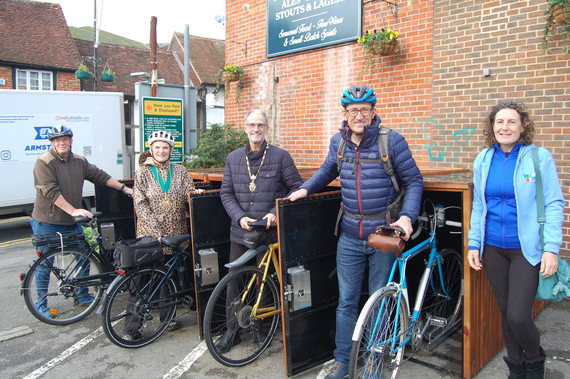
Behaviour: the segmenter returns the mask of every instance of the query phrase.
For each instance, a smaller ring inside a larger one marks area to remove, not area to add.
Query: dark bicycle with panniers
[[[105,289],[117,275],[113,263],[112,250],[105,249],[102,238],[97,227],[97,217],[102,214],[95,211],[93,220],[82,216],[75,218],[76,223],[81,224],[86,230],[91,231],[93,241],[91,245],[86,239],[83,231],[74,231],[43,235],[33,236],[32,242],[37,249],[36,253],[38,258],[33,261],[27,271],[20,274],[21,286],[21,293],[30,312],[39,320],[52,325],[67,325],[83,319],[95,309]],[[45,251],[40,253],[40,248]]]
[[[101,306],[96,312],[102,314],[103,329],[108,338],[115,344],[124,348],[137,348],[150,344],[166,331],[176,315],[177,307],[182,306],[195,311],[193,272],[186,267],[191,267],[192,257],[190,253],[182,249],[181,245],[190,240],[190,234],[171,237],[162,237],[160,242],[151,237],[144,237],[131,241],[124,246],[117,242],[115,251],[116,263],[120,268],[116,270],[119,274],[105,292]],[[164,263],[161,244],[173,249],[173,256],[163,256],[168,260]]]

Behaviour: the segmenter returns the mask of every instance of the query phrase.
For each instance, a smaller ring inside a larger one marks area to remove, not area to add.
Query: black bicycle
[[[82,217],[75,218],[75,222],[93,231],[94,244],[89,245],[82,231],[76,231],[34,236],[32,241],[35,247],[46,247],[44,254],[36,251],[38,258],[34,260],[26,272],[20,274],[21,286],[21,293],[30,312],[38,319],[43,322],[54,325],[67,325],[78,321],[84,318],[95,309],[105,289],[117,275],[113,263],[112,252],[105,249],[97,225],[96,218],[102,212],[95,212],[93,219]]]
[[[101,307],[98,311],[102,313],[103,329],[108,338],[115,344],[124,348],[137,348],[150,344],[164,333],[175,316],[177,307],[181,305],[190,309],[195,309],[193,278],[193,272],[186,270],[186,262],[192,262],[191,254],[181,249],[180,245],[190,239],[190,234],[171,237],[161,237],[161,244],[173,248],[174,254],[164,265],[159,261],[147,267],[119,270],[119,275],[105,292]]]

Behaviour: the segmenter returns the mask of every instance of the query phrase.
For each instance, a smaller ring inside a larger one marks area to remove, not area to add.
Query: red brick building
[[[570,200],[570,56],[565,52],[570,43],[566,34],[559,30],[547,55],[540,49],[546,20],[544,14],[546,2],[542,0],[460,0],[362,1],[362,31],[390,27],[400,32],[401,53],[397,56],[377,57],[372,74],[366,65],[363,48],[354,41],[268,58],[266,54],[267,2],[263,0],[248,0],[248,8],[245,1],[226,1],[226,33],[227,39],[226,50],[226,61],[245,68],[244,87],[239,103],[226,101],[226,122],[241,125],[245,113],[252,108],[263,108],[270,114],[270,141],[288,150],[298,165],[320,165],[327,152],[329,139],[338,129],[341,119],[340,95],[343,89],[352,84],[366,84],[374,88],[378,94],[377,112],[385,125],[402,133],[406,138],[421,168],[471,168],[476,155],[483,148],[482,122],[491,107],[503,99],[515,99],[526,103],[537,126],[536,144],[550,149],[554,154],[566,199]],[[567,205],[564,226],[566,256],[570,249],[570,218]]]

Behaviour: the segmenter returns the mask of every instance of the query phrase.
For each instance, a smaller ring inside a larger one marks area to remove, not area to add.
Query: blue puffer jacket
[[[349,162],[343,162],[340,175],[341,190],[343,206],[347,212],[360,215],[373,215],[383,211],[396,199],[397,194],[389,177],[385,172],[381,163],[363,163],[359,165]],[[345,153],[346,158],[359,159],[363,158],[378,159],[378,138],[380,118],[376,115],[371,126],[366,127],[364,136],[359,147],[350,140],[351,131],[345,120],[339,132],[330,139],[329,152],[321,168],[305,183],[300,187],[307,189],[309,194],[317,192],[338,176],[337,153],[340,138],[344,138],[347,145]],[[405,192],[402,210],[398,216],[406,215],[414,221],[419,213],[423,189],[423,179],[409,148],[403,136],[393,130],[390,135],[390,143],[389,150],[398,183],[404,188]],[[385,218],[369,220],[360,220],[344,215],[341,224],[341,231],[364,240],[371,234],[375,232],[376,227],[385,224]]]
[[[286,151],[270,144],[263,165],[255,182],[257,188],[253,193],[249,189],[250,180],[247,168],[246,157],[246,147],[239,148],[231,152],[226,159],[224,174],[222,182],[220,196],[225,209],[231,219],[231,231],[230,240],[235,243],[243,244],[243,234],[248,231],[240,227],[239,220],[245,216],[255,219],[261,218],[270,212],[276,214],[275,205],[275,199],[283,198],[298,188],[302,183],[302,179],[290,154]],[[253,152],[247,151],[250,162],[251,173],[257,173],[260,165],[267,142],[265,141],[261,149]],[[277,241],[276,227],[269,229],[271,241]]]

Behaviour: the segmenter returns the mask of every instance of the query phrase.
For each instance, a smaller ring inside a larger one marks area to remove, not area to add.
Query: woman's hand
[[[479,250],[469,250],[468,253],[468,260],[469,264],[474,270],[479,271],[481,270],[483,266],[479,258]]]
[[[542,256],[539,273],[540,271],[542,278],[548,277],[556,273],[558,266],[558,255],[550,252],[544,252]]]

